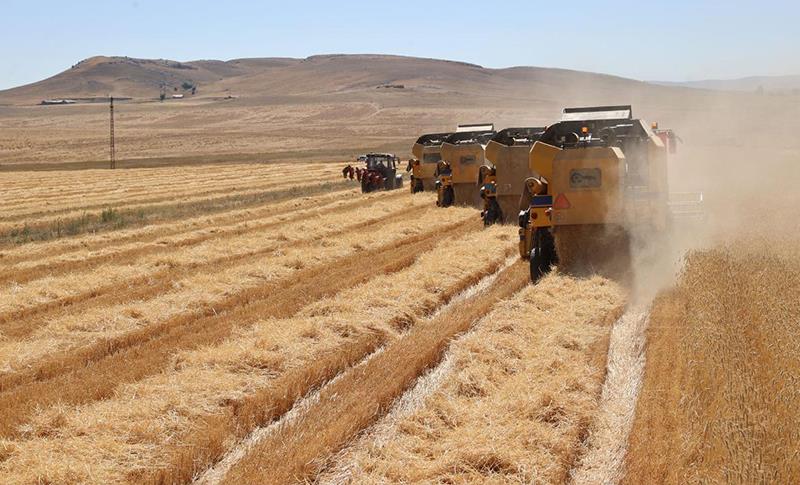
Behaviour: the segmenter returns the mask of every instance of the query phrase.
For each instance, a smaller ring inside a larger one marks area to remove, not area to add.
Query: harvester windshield
[[[372,170],[380,170],[385,168],[396,169],[396,165],[399,159],[393,154],[387,154],[371,153],[366,155],[366,161],[367,169]]]

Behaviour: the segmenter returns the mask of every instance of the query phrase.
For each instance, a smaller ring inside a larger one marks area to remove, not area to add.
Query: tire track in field
[[[349,336],[351,340],[335,349],[319,353],[312,362],[287,371],[256,392],[231,403],[224,412],[207,417],[187,434],[175,439],[180,445],[166,452],[168,459],[166,465],[151,471],[144,471],[142,476],[136,476],[133,480],[149,483],[187,483],[198,474],[224,457],[231,440],[241,440],[254,430],[278,420],[293,408],[304,396],[340,375],[357,363],[374,354],[383,346],[402,337],[393,337],[384,329],[373,327],[364,332]],[[498,271],[505,260],[488,258],[482,266],[477,267],[442,289],[433,305],[419,305],[406,314],[387,317],[387,321],[424,318],[431,314],[435,315],[452,302]],[[455,234],[451,241],[463,235]]]
[[[177,316],[166,321],[119,337],[105,340],[87,348],[56,356],[47,364],[0,382],[0,409],[5,409],[0,418],[0,436],[14,436],[29,415],[37,409],[58,403],[82,404],[109,397],[118,385],[133,382],[163,369],[175,352],[218,343],[230,336],[235,329],[249,325],[258,319],[290,316],[309,302],[333,295],[344,289],[367,281],[376,274],[396,272],[412,264],[420,254],[431,249],[444,238],[479,230],[481,225],[460,221],[422,234],[410,236],[377,248],[341,258],[326,264],[301,270],[288,278],[245,290],[206,310],[204,315],[197,312]]]
[[[300,398],[292,405],[291,409],[266,426],[256,429],[234,447],[226,452],[224,456],[192,481],[193,485],[218,485],[232,467],[242,460],[248,450],[261,441],[276,429],[289,421],[299,419],[313,403],[318,402],[320,393],[318,389]],[[480,291],[485,289],[491,285],[499,274],[499,270],[485,277],[472,286],[466,289],[430,314],[429,319],[435,318],[450,307],[460,305]],[[436,374],[441,378],[447,372],[446,367],[453,364],[450,358],[448,363],[442,362],[424,375],[417,379],[413,389],[404,394],[399,400],[405,399],[408,394],[420,388],[420,381],[424,379],[430,383],[431,374]],[[373,353],[362,359],[361,364],[367,360],[374,357],[378,353]],[[340,373],[330,381],[328,385],[340,378],[344,374]],[[398,403],[394,403],[390,413],[395,411]],[[432,392],[431,385],[426,383],[427,390]]]
[[[96,306],[106,306],[132,300],[145,300],[169,290],[175,281],[196,272],[214,273],[228,266],[240,265],[252,259],[269,254],[283,247],[286,243],[275,243],[258,249],[212,259],[199,263],[192,263],[173,266],[160,271],[120,281],[81,293],[64,297],[42,304],[0,314],[0,329],[4,336],[12,338],[23,338],[49,323],[53,315],[69,310],[73,313]],[[386,223],[385,217],[376,217],[345,226],[318,236],[329,238],[343,235],[348,232]],[[357,202],[338,207],[326,214],[334,214],[348,211],[362,204]],[[316,241],[309,239],[294,243],[298,248],[313,245]],[[319,216],[319,213],[311,213],[292,222],[297,222]],[[239,235],[265,228],[252,227],[232,235]],[[397,219],[413,219],[414,213],[401,214]],[[265,226],[279,225],[283,222],[271,223]]]
[[[270,483],[283,484],[312,478],[325,459],[343,447],[349,440],[384,414],[395,398],[401,395],[420,375],[440,361],[451,339],[458,334],[469,329],[472,324],[491,310],[494,304],[512,295],[528,284],[529,274],[524,264],[518,262],[501,271],[493,285],[479,292],[464,304],[447,309],[435,317],[412,328],[408,334],[386,346],[383,351],[360,365],[350,368],[336,380],[321,389],[317,402],[310,404],[299,419],[287,422],[250,449],[242,460],[234,465],[223,480],[224,484],[247,483]]]

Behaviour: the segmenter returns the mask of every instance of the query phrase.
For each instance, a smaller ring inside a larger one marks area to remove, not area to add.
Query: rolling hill
[[[101,103],[79,103],[69,106],[37,106],[44,99],[102,100],[109,95],[130,99],[117,110],[117,157],[124,161],[156,160],[166,163],[230,160],[281,160],[346,158],[368,150],[390,151],[405,154],[419,133],[450,131],[457,123],[492,122],[499,128],[511,126],[541,126],[557,120],[564,106],[631,104],[636,116],[676,129],[686,143],[682,153],[703,150],[696,158],[719,160],[719,165],[703,164],[716,170],[732,156],[742,157],[742,147],[755,150],[773,147],[775,139],[793,140],[795,95],[761,96],[753,92],[730,92],[661,85],[607,75],[563,69],[532,67],[493,69],[463,62],[385,55],[319,55],[303,59],[265,58],[181,62],[120,57],[93,57],[47,79],[0,92],[0,162],[3,166],[39,164],[100,163],[108,156],[108,108]],[[185,99],[157,102],[162,85],[169,94],[185,94]],[[733,155],[721,156],[720,146]],[[198,86],[192,96],[189,86]]]
[[[384,89],[432,93],[449,92],[480,95],[500,91],[516,97],[530,97],[531,93],[549,90],[562,91],[567,85],[572,90],[608,91],[653,89],[653,85],[619,77],[560,69],[525,67],[491,69],[472,64],[451,61],[384,55],[321,55],[303,59],[273,58],[239,59],[227,61],[206,60],[183,62],[161,59],[155,60],[124,57],[93,57],[79,62],[67,70],[45,80],[0,92],[0,104],[32,104],[44,99],[63,98],[77,99],[113,96],[140,99],[156,99],[163,85],[168,93],[189,92],[188,86],[197,86],[199,96],[218,96],[228,94],[239,96],[276,96],[338,94]]]

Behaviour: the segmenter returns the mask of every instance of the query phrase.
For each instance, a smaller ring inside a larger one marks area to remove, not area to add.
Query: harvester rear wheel
[[[488,227],[502,220],[502,215],[501,210],[497,201],[495,198],[491,198],[488,202],[488,206],[483,215],[484,225]]]
[[[454,194],[453,187],[451,186],[443,189],[442,198],[440,206],[443,207],[449,207],[453,205],[454,201]]]
[[[549,229],[540,228],[534,231],[534,242],[529,259],[531,280],[534,284],[543,276],[550,272],[552,266],[557,260],[553,236]]]

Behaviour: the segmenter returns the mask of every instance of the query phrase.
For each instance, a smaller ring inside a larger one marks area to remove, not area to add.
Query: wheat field
[[[797,336],[797,326],[800,321],[800,253],[796,233],[787,238],[760,236],[690,253],[676,287],[661,294],[653,304],[648,332],[647,364],[631,440],[624,483],[704,483],[735,484],[800,482],[800,417],[796,411],[800,401],[800,341]]]
[[[433,193],[409,194],[407,190],[361,194],[356,183],[341,178],[341,162],[228,164],[109,170],[7,172],[0,204],[0,484],[37,484],[440,483],[795,483],[800,477],[796,331],[800,290],[798,248],[792,231],[766,254],[758,242],[716,244],[688,253],[677,283],[662,290],[652,304],[632,303],[631,280],[560,268],[531,286],[526,263],[516,258],[516,227],[484,227],[475,209],[437,209]]]

